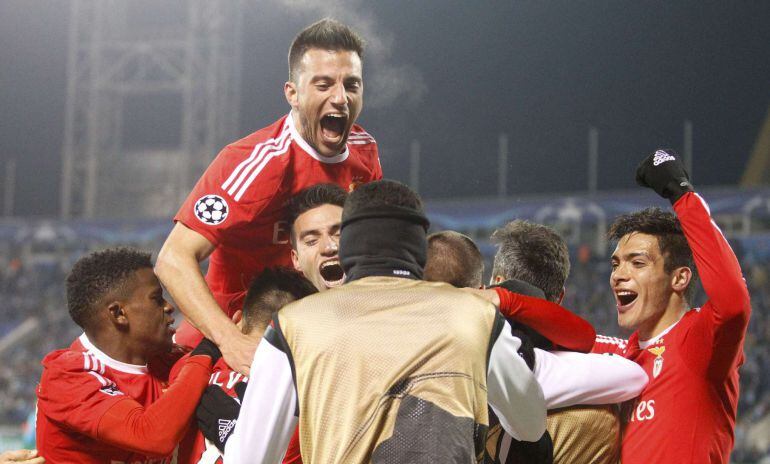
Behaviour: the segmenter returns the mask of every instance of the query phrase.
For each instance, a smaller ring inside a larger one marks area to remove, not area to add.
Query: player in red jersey
[[[711,217],[705,201],[694,191],[681,162],[676,154],[667,150],[658,150],[642,162],[637,171],[637,181],[671,201],[676,216],[654,208],[619,217],[611,227],[611,236],[619,242],[612,256],[611,286],[617,300],[618,322],[622,328],[636,330],[626,342],[599,336],[594,350],[600,352],[617,352],[641,365],[649,376],[650,382],[630,408],[622,445],[622,464],[651,463],[727,463],[734,443],[734,430],[739,389],[738,370],[744,360],[743,345],[750,314],[749,294],[737,259],[723,235]],[[694,285],[696,267],[709,300],[700,308],[690,309],[690,299]]]
[[[175,217],[176,224],[159,254],[156,272],[190,322],[221,347],[226,362],[240,372],[247,374],[256,344],[238,330],[228,317],[241,306],[247,283],[263,268],[278,265],[291,266],[286,224],[283,220],[285,202],[303,188],[321,182],[335,183],[348,190],[359,184],[382,178],[376,143],[366,131],[354,124],[362,109],[363,95],[362,60],[363,46],[360,38],[346,26],[327,18],[312,25],[295,37],[289,52],[289,80],[283,88],[292,112],[273,124],[227,146],[209,166]],[[201,336],[185,323],[177,335],[176,342],[190,345]],[[209,269],[205,281],[200,271],[198,263],[210,255]]]
[[[209,385],[201,400],[197,413],[208,417],[200,423],[216,424],[216,430],[212,430],[210,442],[197,427],[192,427],[180,444],[178,464],[221,464],[223,450],[230,432],[234,427],[240,408],[240,402],[249,379],[228,367],[221,359],[215,365],[209,381]],[[260,340],[275,311],[287,304],[317,291],[312,284],[299,273],[281,268],[265,270],[252,281],[246,295],[241,319],[238,324],[243,333],[256,340]],[[298,436],[296,432],[290,443],[283,461],[284,464],[301,464]],[[177,372],[172,372],[172,380]]]
[[[147,364],[148,360],[168,353],[172,347],[172,306],[165,301],[160,283],[154,274],[149,254],[127,249],[113,249],[91,254],[76,263],[67,279],[67,300],[71,318],[84,329],[84,333],[66,349],[51,352],[43,360],[43,374],[38,388],[37,443],[40,454],[47,462],[108,463],[171,463],[173,451],[184,432],[210,376],[212,361],[219,358],[219,351],[213,343],[204,339],[180,368],[178,379],[169,387]]]

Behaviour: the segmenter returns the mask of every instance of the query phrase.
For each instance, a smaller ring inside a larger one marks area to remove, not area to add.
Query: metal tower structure
[[[97,217],[164,216],[173,212],[220,147],[238,133],[241,47],[241,12],[239,0],[71,0],[67,70],[67,89],[60,207],[61,217]],[[132,99],[157,97],[179,102],[172,112],[174,132],[172,146],[148,147],[138,150],[125,148],[125,112]]]

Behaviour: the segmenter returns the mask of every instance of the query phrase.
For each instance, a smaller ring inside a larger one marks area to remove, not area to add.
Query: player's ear
[[[494,285],[499,284],[504,281],[503,277],[499,275],[495,275],[492,280],[492,284]]]
[[[125,309],[120,301],[113,301],[107,305],[108,314],[111,321],[114,324],[121,327],[128,326],[128,318]]]
[[[290,106],[294,109],[298,108],[298,92],[297,87],[295,83],[291,81],[287,81],[284,85],[284,91],[285,97]]]
[[[297,252],[293,247],[291,250],[291,257],[294,269],[299,272],[302,272]]]
[[[692,278],[692,270],[688,267],[679,267],[674,270],[671,274],[671,286],[674,292],[679,293],[684,293],[688,286]]]

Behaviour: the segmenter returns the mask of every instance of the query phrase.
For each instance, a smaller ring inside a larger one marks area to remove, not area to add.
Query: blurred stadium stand
[[[81,331],[69,319],[64,298],[64,278],[75,260],[90,250],[127,244],[157,252],[171,226],[169,220],[72,220],[68,221],[7,219],[0,222],[0,353],[4,360],[0,373],[0,449],[24,445],[34,447],[34,437],[29,435],[29,417],[34,411],[34,392],[41,370],[39,361],[47,351],[66,346]],[[494,248],[487,240],[494,229],[515,218],[527,219],[548,224],[558,229],[568,241],[573,264],[564,304],[593,323],[599,333],[623,337],[616,324],[614,302],[608,287],[610,243],[605,240],[606,228],[616,215],[653,205],[668,206],[653,195],[638,190],[594,195],[575,195],[501,199],[427,202],[433,230],[453,229],[470,235],[481,245],[489,269]],[[706,190],[702,193],[709,203],[714,216],[731,242],[742,264],[752,297],[753,311],[745,348],[747,360],[741,371],[741,397],[733,463],[770,462],[770,293],[770,188]],[[697,298],[701,304],[705,297],[701,291]]]

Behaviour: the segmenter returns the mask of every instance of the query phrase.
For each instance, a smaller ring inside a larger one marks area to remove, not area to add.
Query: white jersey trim
[[[277,151],[285,152],[291,140],[289,126],[285,123],[281,133],[278,137],[270,139],[262,143],[256,144],[249,157],[238,165],[233,172],[222,185],[222,189],[227,191],[230,196],[234,196],[236,192],[245,190],[256,175],[252,171],[256,168],[257,175],[265,165],[263,161],[271,159],[271,155]]]
[[[322,156],[311,146],[304,140],[297,130],[293,118],[293,114],[290,112],[286,119],[286,123],[290,126],[291,137],[299,146],[305,152],[310,156],[320,162],[327,164],[336,164],[345,161],[349,155],[349,150],[347,146],[343,152],[337,155],[330,157]]]
[[[108,366],[113,369],[122,372],[134,374],[144,374],[148,373],[148,369],[147,365],[135,365],[126,363],[113,359],[93,345],[84,332],[78,339],[87,351],[84,363],[84,369],[92,371],[97,371],[103,374],[105,369],[104,365]]]

